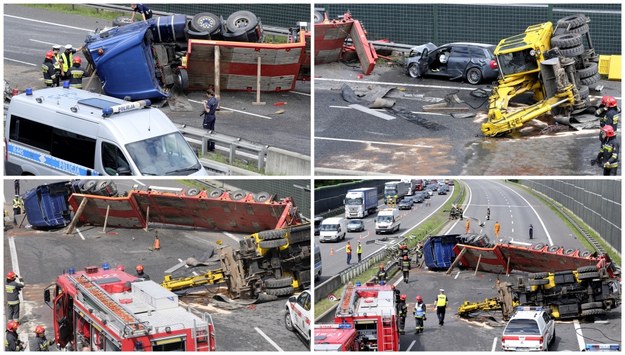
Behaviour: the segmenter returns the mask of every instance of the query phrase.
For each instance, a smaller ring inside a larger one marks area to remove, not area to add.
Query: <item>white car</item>
[[[554,319],[541,307],[534,307],[522,306],[517,308],[516,312],[509,321],[503,333],[501,340],[502,346],[502,350],[507,351],[547,351],[550,344],[552,344],[556,336]]]
[[[311,325],[312,321],[310,312],[311,308],[312,297],[309,290],[305,290],[300,294],[296,296],[291,296],[286,303],[286,310],[284,318],[286,328],[290,331],[296,331],[300,333],[309,344],[311,337]]]

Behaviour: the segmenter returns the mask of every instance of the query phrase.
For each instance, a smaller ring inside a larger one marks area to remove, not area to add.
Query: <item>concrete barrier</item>
[[[268,147],[265,165],[265,175],[303,175],[307,176],[311,174],[311,168],[310,157],[302,154],[297,153],[274,147]]]

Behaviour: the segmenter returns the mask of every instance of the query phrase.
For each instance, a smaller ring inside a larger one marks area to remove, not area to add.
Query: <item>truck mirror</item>
[[[50,289],[46,289],[44,292],[44,301],[45,303],[49,303],[50,301]]]
[[[297,299],[296,298],[295,296],[291,296],[290,298],[289,296],[289,302],[291,303],[295,303]]]

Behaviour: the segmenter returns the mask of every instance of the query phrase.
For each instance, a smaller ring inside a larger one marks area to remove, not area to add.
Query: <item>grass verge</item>
[[[125,15],[129,15],[129,12],[114,11],[106,10],[99,8],[90,6],[69,4],[23,4],[23,6],[65,13],[84,16],[100,18],[101,19],[112,20],[119,16]]]

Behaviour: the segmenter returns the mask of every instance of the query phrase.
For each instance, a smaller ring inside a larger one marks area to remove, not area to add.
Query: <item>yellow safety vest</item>
[[[346,252],[347,254],[351,254],[352,250],[351,246],[349,245],[347,245],[346,248]]]
[[[446,295],[443,294],[439,294],[437,297],[436,307],[445,307],[447,303]]]
[[[362,246],[360,245],[358,245],[357,249],[357,253],[360,254],[362,253]]]

